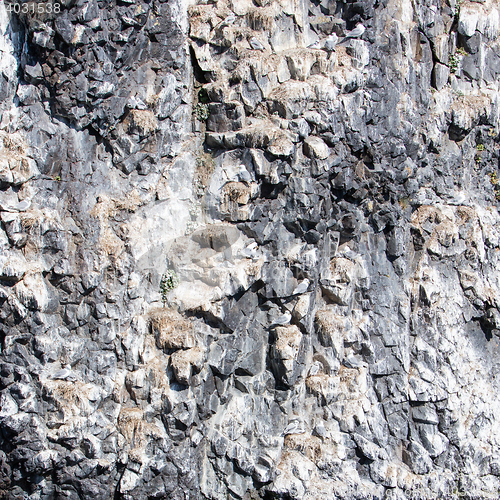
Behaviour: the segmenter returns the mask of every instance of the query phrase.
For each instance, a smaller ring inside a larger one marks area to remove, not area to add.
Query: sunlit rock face
[[[174,499],[421,500],[497,499],[500,494],[500,215],[499,135],[500,11],[496,2],[362,1],[237,0],[218,2],[65,0],[55,4],[0,3],[0,497],[8,499]]]

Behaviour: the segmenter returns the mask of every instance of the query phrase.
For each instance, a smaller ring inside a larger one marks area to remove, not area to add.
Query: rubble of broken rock
[[[495,2],[370,1],[232,0],[218,2],[61,0],[61,13],[10,13],[0,2],[0,333],[0,497],[8,499],[298,499],[497,499],[500,489],[499,375],[500,301],[499,131],[500,13]]]

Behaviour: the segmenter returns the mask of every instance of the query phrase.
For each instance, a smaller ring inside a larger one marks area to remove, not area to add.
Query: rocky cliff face
[[[0,220],[0,333],[0,488],[5,499],[344,499],[497,499],[500,493],[500,294],[499,137],[500,11],[496,2],[391,1],[230,0],[221,2],[61,0],[59,12],[9,14],[9,2],[0,3]]]

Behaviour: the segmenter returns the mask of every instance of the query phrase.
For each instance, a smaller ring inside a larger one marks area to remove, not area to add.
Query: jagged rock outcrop
[[[8,1],[0,3],[0,333],[0,496],[9,499],[215,499],[497,499],[500,493],[499,365],[500,319],[499,112],[500,10],[495,2],[380,1],[236,0],[217,2],[63,0],[56,9],[18,10]]]

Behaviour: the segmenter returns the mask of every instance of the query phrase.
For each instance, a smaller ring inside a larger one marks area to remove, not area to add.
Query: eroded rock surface
[[[239,0],[216,2],[63,0],[59,11],[13,14],[10,1],[0,3],[0,341],[0,496],[9,499],[308,499],[497,499],[500,494],[500,295],[499,134],[500,12],[496,2],[371,1]]]

